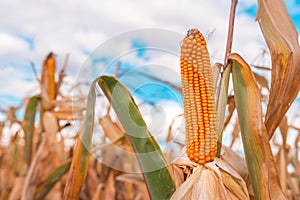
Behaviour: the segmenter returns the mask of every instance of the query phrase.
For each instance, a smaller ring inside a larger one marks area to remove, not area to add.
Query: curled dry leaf
[[[270,98],[267,110],[265,124],[270,138],[272,137],[275,130],[277,128],[288,109],[298,94],[300,86],[299,82],[300,78],[299,74],[300,70],[300,49],[298,41],[298,34],[289,15],[283,0],[272,1],[262,0],[258,0],[259,8],[258,6],[257,19],[258,21],[265,39],[270,50],[272,62],[272,79],[270,93]]]

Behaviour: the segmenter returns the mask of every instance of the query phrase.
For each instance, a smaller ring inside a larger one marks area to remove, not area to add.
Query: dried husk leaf
[[[246,180],[248,176],[248,172],[247,165],[245,159],[241,157],[235,152],[230,148],[229,147],[223,146],[221,155],[221,159],[223,160],[231,166],[244,180]]]
[[[246,184],[241,176],[230,167],[227,163],[215,157],[215,161],[208,163],[204,165],[199,165],[195,168],[193,173],[176,191],[173,195],[171,199],[174,200],[180,199],[192,200],[201,199],[205,200],[226,199],[249,199],[248,193],[247,189]]]

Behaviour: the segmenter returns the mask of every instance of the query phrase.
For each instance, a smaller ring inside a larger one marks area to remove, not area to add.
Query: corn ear
[[[181,54],[180,63],[182,83],[182,92],[184,99],[184,111],[186,130],[186,152],[188,157],[193,161],[202,164],[212,161],[215,157],[217,146],[216,119],[216,110],[214,96],[214,86],[212,74],[212,70],[210,64],[209,54],[206,46],[206,42],[202,34],[197,29],[192,29],[188,31],[187,35],[184,39],[181,48]]]
[[[41,81],[43,89],[46,93],[48,97],[49,100],[52,100],[56,98],[56,85],[55,80],[56,62],[55,57],[53,53],[49,53],[49,54],[44,61],[42,70],[42,74]]]

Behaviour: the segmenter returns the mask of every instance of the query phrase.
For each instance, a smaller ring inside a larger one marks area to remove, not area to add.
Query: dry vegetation
[[[145,147],[137,145],[144,142],[151,151],[157,150],[154,160],[164,165],[164,157],[173,157],[169,155],[162,155],[158,145],[146,129],[140,132],[149,136],[144,140],[134,138],[125,134],[132,130],[129,124],[126,124],[126,114],[116,110],[119,120],[112,120],[110,109],[123,108],[115,102],[111,105],[106,101],[106,97],[111,102],[111,87],[120,87],[119,99],[128,101],[132,109],[135,120],[143,125],[143,121],[136,105],[123,86],[118,86],[118,82],[113,77],[101,77],[92,84],[89,96],[69,96],[60,91],[65,79],[68,56],[61,71],[56,70],[55,56],[51,53],[44,59],[41,76],[36,75],[41,87],[40,95],[25,99],[22,106],[3,110],[7,117],[0,125],[0,135],[4,127],[8,129],[19,124],[19,129],[11,134],[8,146],[0,146],[0,199],[116,199],[189,199],[300,199],[300,164],[299,157],[300,127],[296,127],[287,120],[286,113],[299,92],[300,52],[298,35],[285,7],[283,1],[272,2],[260,0],[257,18],[269,49],[272,60],[272,80],[270,85],[265,77],[252,72],[252,68],[237,54],[229,54],[224,64],[217,64],[215,72],[217,99],[216,103],[218,124],[216,129],[219,136],[219,143],[216,157],[213,162],[197,164],[189,160],[186,155],[179,155],[172,164],[152,173],[127,173],[131,171],[142,172],[148,164],[142,157],[131,157],[110,147],[117,146],[128,152],[143,152]],[[104,129],[100,147],[92,144],[93,121]],[[223,131],[231,123],[233,127],[230,147],[221,146]],[[235,144],[237,138],[241,138],[243,142],[245,158],[241,157],[230,148]],[[81,130],[74,136],[65,136],[61,133],[66,130],[75,130],[74,119],[82,122]],[[99,118],[94,114],[96,98],[104,101],[101,108],[105,114]],[[15,112],[22,107],[26,107],[24,118],[21,122],[16,117]],[[231,75],[235,93],[228,95],[228,85]],[[291,129],[296,136],[292,146],[287,143]],[[166,141],[171,140],[173,130],[171,123]],[[104,93],[95,93],[94,88],[98,84]],[[270,66],[253,66],[265,71]],[[67,144],[66,140],[74,140],[76,145]],[[262,112],[262,106],[267,106],[266,112]],[[291,120],[296,120],[300,116],[294,115]],[[109,167],[102,163],[110,163]],[[170,84],[162,80],[163,84]],[[237,116],[232,113],[237,112]],[[159,177],[163,173],[163,178]]]

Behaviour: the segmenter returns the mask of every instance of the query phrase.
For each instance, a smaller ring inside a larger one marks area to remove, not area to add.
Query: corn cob
[[[184,39],[181,48],[181,54],[180,63],[182,83],[182,92],[184,99],[184,111],[186,131],[186,152],[189,159],[200,164],[212,161],[215,156],[217,148],[216,117],[216,111],[214,97],[214,86],[210,64],[209,56],[204,37],[197,29],[192,29],[188,31],[187,35]]]
[[[44,89],[48,96],[49,100],[52,100],[56,98],[56,88],[55,77],[56,63],[55,58],[53,53],[50,53],[46,58],[44,61],[43,65],[42,74],[41,80],[43,89]]]

